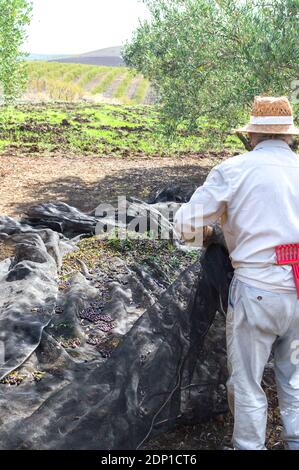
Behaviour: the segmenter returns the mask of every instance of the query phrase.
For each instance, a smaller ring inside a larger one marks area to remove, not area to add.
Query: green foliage
[[[3,98],[6,103],[12,102],[21,92],[25,85],[25,69],[23,60],[24,54],[19,50],[24,41],[26,36],[26,27],[30,21],[31,3],[26,0],[0,0],[0,83],[2,90]]]
[[[159,92],[163,105],[164,119],[170,128],[174,128],[181,123],[187,123],[190,128],[198,128],[198,116],[208,116],[222,119],[224,128],[238,124],[243,120],[255,94],[290,94],[292,87],[292,81],[299,78],[299,0],[249,0],[245,1],[231,0],[144,0],[151,13],[151,19],[142,23],[135,33],[131,42],[126,44],[123,53],[127,65],[136,68],[147,77]]]

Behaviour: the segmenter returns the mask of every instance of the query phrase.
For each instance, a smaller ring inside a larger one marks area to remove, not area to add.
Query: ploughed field
[[[68,101],[75,101],[83,99],[93,102],[109,101],[126,104],[151,104],[156,100],[154,91],[150,85],[149,81],[142,76],[123,66],[94,65],[52,62],[38,61],[32,61],[27,64],[28,74],[28,85],[25,97],[30,100],[37,100],[44,99]]]

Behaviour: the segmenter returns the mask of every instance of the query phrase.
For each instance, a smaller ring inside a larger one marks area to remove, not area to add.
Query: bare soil
[[[134,77],[129,85],[128,90],[127,88],[126,95],[127,95],[129,99],[133,99],[137,89],[139,81],[140,81],[140,77],[139,76],[135,76],[137,77]]]
[[[125,76],[125,73],[124,73],[120,75],[119,75],[114,79],[112,81],[103,92],[103,96],[109,98],[113,98],[115,91],[116,91],[123,80]]]
[[[103,79],[104,79],[105,73],[100,73],[86,84],[84,88],[85,88],[86,91],[91,92],[96,86],[100,84]]]
[[[65,202],[78,208],[83,211],[91,211],[99,204],[103,202],[114,202],[119,195],[146,198],[152,191],[174,182],[180,184],[193,184],[200,185],[205,179],[211,168],[221,160],[221,155],[210,154],[171,158],[147,157],[109,157],[89,156],[41,155],[37,156],[15,154],[11,148],[0,156],[0,214],[15,216],[22,214],[28,206],[42,202],[57,200]]]

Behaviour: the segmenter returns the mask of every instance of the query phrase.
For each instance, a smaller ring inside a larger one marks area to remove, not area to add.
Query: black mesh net
[[[64,255],[77,247],[72,236],[79,233],[92,234],[98,218],[87,216],[64,204],[43,204],[32,209],[25,221],[18,221],[5,217],[0,218],[0,235],[2,242],[13,247],[13,255],[0,262],[0,340],[3,353],[1,368],[0,400],[1,406],[0,440],[2,449],[140,449],[150,437],[170,429],[180,423],[198,423],[224,411],[226,404],[224,385],[226,380],[225,333],[225,310],[232,270],[220,231],[216,232],[213,242],[172,283],[155,264],[145,268],[136,263],[129,266],[121,260],[113,260],[121,266],[119,277],[113,279],[110,298],[99,301],[99,280],[108,273],[98,272],[91,273],[83,266],[63,290],[59,290],[57,275]],[[97,334],[89,334],[81,319],[95,321]]]

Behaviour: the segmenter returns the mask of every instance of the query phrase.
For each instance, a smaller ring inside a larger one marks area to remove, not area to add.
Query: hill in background
[[[51,61],[65,63],[85,64],[89,65],[112,66],[121,66],[125,64],[121,55],[121,46],[114,46],[116,47],[111,47],[88,52],[86,53],[76,55],[55,57],[47,60]]]
[[[61,55],[63,54],[58,55],[50,54],[41,54],[29,53],[25,59],[25,60],[30,61],[49,61],[51,60],[60,59],[64,57],[69,57],[66,55]]]

